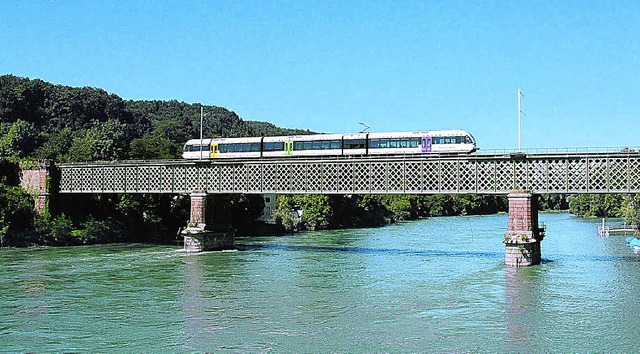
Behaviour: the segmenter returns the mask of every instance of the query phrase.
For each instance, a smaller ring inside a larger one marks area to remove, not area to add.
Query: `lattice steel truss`
[[[185,161],[67,164],[58,165],[60,172],[60,193],[190,193],[197,190],[209,193],[352,194],[506,194],[513,190],[527,190],[538,194],[617,193],[640,193],[640,153],[610,153],[560,156],[556,155],[524,157],[478,155],[462,157],[432,158],[401,157],[387,158],[336,158],[328,160],[263,160],[196,162]]]

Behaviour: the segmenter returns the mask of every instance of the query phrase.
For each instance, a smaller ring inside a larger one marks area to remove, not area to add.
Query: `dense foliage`
[[[369,227],[384,225],[390,223],[432,216],[488,214],[507,211],[507,201],[505,196],[451,195],[294,195],[280,195],[277,200],[277,207],[274,215],[288,232],[303,229],[309,230],[335,228]]]
[[[111,160],[135,158],[148,159],[179,158],[183,144],[187,140],[199,136],[201,107],[204,107],[203,134],[208,137],[229,137],[311,133],[307,130],[281,129],[269,123],[243,121],[236,113],[221,107],[192,104],[176,101],[126,101],[101,89],[87,87],[79,88],[51,84],[38,79],[32,80],[11,75],[0,76],[0,157],[48,159],[67,162],[91,160]]]
[[[629,195],[607,194],[588,194],[586,195],[578,195],[570,197],[569,201],[570,207],[570,212],[574,214],[586,217],[609,218],[622,218],[626,223],[634,225],[640,225],[640,195],[635,194]]]

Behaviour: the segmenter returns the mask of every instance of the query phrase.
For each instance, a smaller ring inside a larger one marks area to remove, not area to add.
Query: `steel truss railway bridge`
[[[640,151],[599,153],[558,153],[536,154],[513,153],[501,154],[476,154],[460,156],[414,156],[293,158],[279,159],[137,161],[99,162],[49,165],[45,170],[54,172],[59,178],[56,190],[42,191],[39,198],[44,199],[50,193],[166,193],[191,195],[191,225],[199,225],[186,231],[191,246],[208,247],[197,236],[205,233],[204,217],[207,194],[236,193],[263,194],[267,193],[290,194],[485,194],[509,195],[508,231],[504,238],[506,249],[506,264],[517,267],[540,263],[540,243],[544,236],[544,229],[538,226],[536,203],[536,194],[631,193],[640,193]]]

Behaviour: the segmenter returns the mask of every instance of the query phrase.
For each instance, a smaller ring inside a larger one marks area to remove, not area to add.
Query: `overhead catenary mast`
[[[519,87],[518,90],[518,152],[521,152],[521,116],[522,114],[527,115],[523,112],[521,106],[523,98],[524,100],[524,95],[520,89]]]

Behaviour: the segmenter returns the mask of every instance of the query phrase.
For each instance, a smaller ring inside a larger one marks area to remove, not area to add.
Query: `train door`
[[[424,136],[426,137],[422,137],[422,151],[423,153],[427,153],[432,151],[432,137],[430,136]]]
[[[219,154],[219,148],[218,143],[212,143],[211,146],[211,150],[210,157],[213,158],[217,158]]]
[[[285,155],[291,156],[293,151],[293,141],[291,140],[289,140],[285,142]]]

